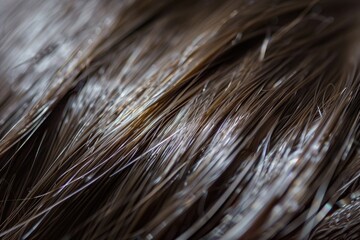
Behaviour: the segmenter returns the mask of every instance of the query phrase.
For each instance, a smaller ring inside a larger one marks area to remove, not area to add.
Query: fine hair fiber
[[[95,240],[116,239],[157,240],[217,239],[234,240],[281,239],[360,239],[360,0],[18,0],[0,0],[0,240],[28,239],[61,240],[84,239]]]

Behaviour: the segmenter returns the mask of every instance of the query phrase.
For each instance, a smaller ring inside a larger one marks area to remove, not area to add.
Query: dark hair
[[[355,0],[198,0],[136,0],[110,1],[2,0],[0,5],[0,235],[2,239],[306,239],[356,239],[360,237],[359,141],[360,103],[360,44],[359,1]]]

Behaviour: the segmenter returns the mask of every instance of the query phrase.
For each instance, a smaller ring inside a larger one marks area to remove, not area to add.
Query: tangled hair
[[[0,0],[0,239],[9,239],[241,239],[360,239],[360,2],[355,0],[79,0]]]

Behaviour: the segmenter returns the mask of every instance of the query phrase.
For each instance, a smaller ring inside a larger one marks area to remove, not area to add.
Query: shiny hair
[[[360,154],[360,63],[360,2],[356,0],[162,0],[78,0],[2,0],[0,7],[0,239],[277,239],[356,239],[360,237]]]

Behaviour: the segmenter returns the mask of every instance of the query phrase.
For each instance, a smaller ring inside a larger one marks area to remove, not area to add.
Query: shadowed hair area
[[[4,240],[30,239],[91,240],[119,239],[152,240],[223,239],[227,240],[284,239],[360,239],[360,2],[356,0],[65,0],[0,0],[0,238]]]

